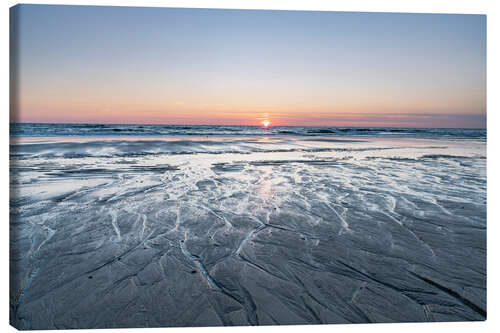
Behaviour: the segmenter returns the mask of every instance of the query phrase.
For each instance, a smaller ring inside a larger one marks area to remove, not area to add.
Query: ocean
[[[308,127],[282,127],[159,125],[42,124],[10,124],[10,213],[11,317],[22,329],[295,324],[485,320],[486,314],[486,129],[463,129]]]
[[[10,136],[135,136],[361,136],[365,137],[382,136],[389,136],[413,138],[455,138],[486,139],[486,129],[460,129],[438,128],[405,128],[383,127],[349,127],[273,126],[266,128],[259,126],[235,126],[213,125],[130,125],[108,124],[61,124],[39,123],[12,123],[10,127]]]

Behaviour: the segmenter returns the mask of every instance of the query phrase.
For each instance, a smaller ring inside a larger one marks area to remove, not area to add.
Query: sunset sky
[[[481,15],[406,14],[192,9],[26,5],[11,8],[11,28],[17,41],[13,48],[17,73],[17,105],[11,109],[11,120],[25,122],[210,124],[257,125],[267,119],[274,125],[382,126],[429,127],[486,127],[486,17]]]

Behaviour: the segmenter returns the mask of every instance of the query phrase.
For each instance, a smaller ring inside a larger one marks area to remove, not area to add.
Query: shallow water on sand
[[[11,141],[11,322],[23,329],[332,323],[482,320],[486,318],[486,143],[481,139],[452,140],[435,139],[232,136],[216,137],[76,137],[20,137]]]

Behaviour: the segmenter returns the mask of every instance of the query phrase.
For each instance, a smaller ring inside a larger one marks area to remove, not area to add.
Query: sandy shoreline
[[[485,320],[486,308],[486,143],[479,141],[365,139],[343,142],[310,138],[223,138],[178,138],[173,142],[131,141],[122,145],[104,141],[72,142],[23,142],[14,148],[11,163],[11,322],[23,329],[287,324]]]

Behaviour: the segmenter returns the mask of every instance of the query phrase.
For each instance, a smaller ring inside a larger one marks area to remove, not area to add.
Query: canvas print
[[[21,330],[191,326],[290,325],[404,322],[481,321],[486,320],[486,15],[118,7],[46,5],[17,5],[10,9],[11,107],[10,120],[10,323]]]

